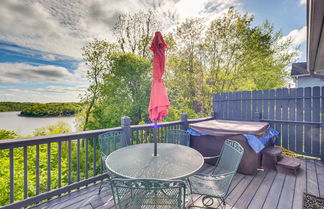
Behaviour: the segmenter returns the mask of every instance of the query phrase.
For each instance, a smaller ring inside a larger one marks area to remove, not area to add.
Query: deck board
[[[320,197],[324,198],[324,168],[323,163],[319,161],[315,161],[316,170],[318,181],[317,180],[319,189]]]
[[[319,196],[319,191],[318,187],[317,176],[315,168],[315,164],[314,160],[306,160],[306,164],[307,172],[306,176],[307,180],[307,185],[306,189],[307,193],[309,193],[316,196]]]
[[[304,160],[301,161],[301,166],[297,175],[295,186],[294,198],[293,203],[293,209],[302,209],[303,207],[303,193],[306,192],[306,161]]]
[[[262,208],[265,209],[272,209],[276,208],[281,194],[281,192],[285,178],[285,174],[279,173],[277,173],[275,178],[272,184],[268,194],[265,202]]]
[[[294,195],[294,191],[295,187],[296,177],[292,175],[286,175],[285,181],[283,186],[278,204],[277,209],[288,209],[292,207],[293,199]]]
[[[245,209],[275,209],[302,209],[302,201],[303,193],[307,191],[322,196],[324,195],[324,166],[322,162],[311,160],[302,160],[301,168],[297,175],[295,176],[286,175],[272,170],[260,171],[254,176],[238,174],[234,177],[226,202],[226,208]],[[92,185],[37,205],[30,208],[37,209],[43,209],[47,208],[56,209],[67,208],[72,209],[76,208],[87,209],[114,209],[114,200],[107,201],[111,198],[111,192],[108,186],[104,187],[100,195],[98,194],[98,190],[100,183]],[[202,173],[209,173],[213,170],[213,166],[205,164],[200,171]],[[196,195],[194,199],[195,206],[196,205],[202,206],[201,200],[203,196]],[[213,206],[217,207],[217,202]]]
[[[272,184],[276,176],[276,172],[273,170],[269,170],[265,178],[261,184],[253,198],[253,199],[248,207],[250,209],[261,209],[266,199]]]
[[[243,209],[246,209],[252,200],[255,195],[256,192],[261,184],[267,173],[267,171],[259,171],[255,176],[242,195],[233,207],[235,208],[239,207]]]

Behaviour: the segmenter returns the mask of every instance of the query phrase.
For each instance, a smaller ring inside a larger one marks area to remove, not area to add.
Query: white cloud
[[[3,82],[10,80],[14,83],[19,83],[28,82],[26,83],[35,82],[39,83],[46,82],[61,82],[65,80],[70,80],[73,76],[73,74],[69,72],[66,68],[57,66],[50,65],[46,65],[34,66],[29,64],[23,63],[0,63],[0,81]]]
[[[304,43],[306,42],[307,34],[307,26],[305,26],[299,29],[295,29],[289,32],[289,34],[281,38],[282,39],[278,41],[287,41],[288,39],[291,40],[291,47],[287,50],[291,52],[297,51],[296,52],[298,53],[298,57],[299,59],[302,55],[302,51],[298,50],[298,47]]]
[[[81,59],[81,48],[87,42],[95,38],[112,40],[112,28],[116,20],[117,15],[123,12],[135,12],[144,9],[155,9],[161,11],[165,14],[170,10],[174,9],[174,5],[179,0],[119,0],[121,1],[109,0],[75,1],[53,0],[1,0],[0,15],[0,41],[10,42],[18,45],[59,55],[72,57],[75,59]]]
[[[214,19],[218,17],[231,6],[238,6],[239,2],[236,0],[182,0],[176,4],[176,7],[179,13],[181,19],[184,19],[190,17],[206,17],[209,19]]]
[[[66,83],[78,85],[76,84],[87,84],[86,76],[86,71],[87,69],[84,63],[80,63],[77,69],[73,73],[69,71],[63,67],[52,65],[42,65],[36,66],[25,63],[0,63],[0,83],[15,83],[19,84],[24,83],[40,84],[59,83],[66,84]]]
[[[80,93],[81,93],[85,90],[86,86],[67,87],[59,86],[48,86],[48,87],[29,90],[20,88],[16,88],[0,89],[0,93],[1,97],[0,101],[4,101],[27,102],[40,102],[44,103],[49,102],[78,102],[80,101],[79,97]]]
[[[307,0],[299,0],[299,2],[302,6],[303,5],[307,3]]]
[[[306,41],[307,35],[307,26],[305,26],[300,29],[296,29],[289,32],[289,33],[286,37],[290,38],[292,40],[292,44],[295,46],[298,46],[302,44]]]
[[[69,28],[64,26],[54,17],[50,15],[48,10],[41,4],[36,2],[32,3],[29,3],[25,1],[11,0],[2,0],[0,10],[0,40],[17,44],[18,45],[47,52],[55,53],[76,58],[81,58],[81,54],[80,50],[83,40],[73,37],[73,31]]]

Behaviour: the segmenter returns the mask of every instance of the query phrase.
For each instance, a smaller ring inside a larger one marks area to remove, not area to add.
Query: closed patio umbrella
[[[156,128],[157,124],[157,121],[161,121],[168,113],[168,110],[170,106],[167,94],[162,77],[165,70],[165,50],[167,47],[160,32],[156,32],[150,48],[153,52],[153,75],[151,92],[150,99],[149,110],[148,108],[150,120],[155,124],[154,128]],[[154,129],[154,152],[154,156],[157,156],[157,147],[156,130]]]

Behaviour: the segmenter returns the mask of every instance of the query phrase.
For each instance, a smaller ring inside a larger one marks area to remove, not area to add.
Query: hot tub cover
[[[232,136],[246,134],[254,135],[258,137],[262,137],[268,133],[269,124],[265,122],[258,122],[242,121],[220,120],[208,120],[210,121],[205,121],[197,123],[191,124],[190,125],[191,128],[200,133],[202,133],[214,136]]]

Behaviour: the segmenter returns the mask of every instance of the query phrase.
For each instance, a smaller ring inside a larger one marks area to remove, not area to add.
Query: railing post
[[[182,113],[181,116],[181,123],[182,121],[181,126],[181,130],[182,130],[186,131],[188,128],[189,127],[188,122],[188,115],[186,113]]]
[[[257,111],[254,113],[254,118],[253,118],[255,122],[260,122],[261,120],[261,113]]]
[[[213,119],[217,119],[217,112],[213,111],[211,113],[211,117],[213,117]]]
[[[321,120],[321,125],[322,135],[324,132],[324,114],[322,114],[321,116],[322,122]],[[321,160],[323,164],[324,162],[324,149],[322,145],[321,156]],[[324,137],[322,136],[321,138],[323,139]],[[323,144],[323,141],[322,142]]]
[[[130,125],[131,121],[130,117],[126,116],[125,116],[121,118],[121,126],[123,130],[125,135],[125,139],[128,145],[132,144],[130,143],[131,141],[131,135],[132,131]]]

